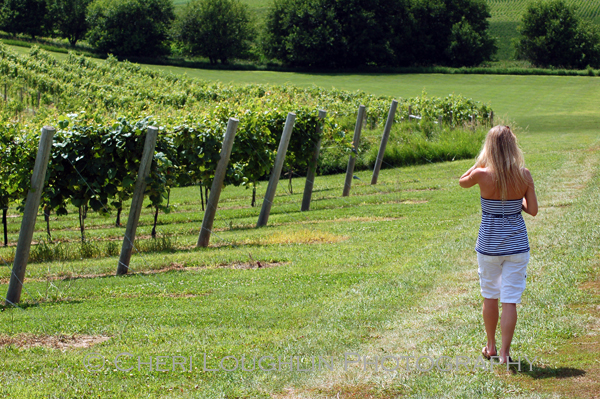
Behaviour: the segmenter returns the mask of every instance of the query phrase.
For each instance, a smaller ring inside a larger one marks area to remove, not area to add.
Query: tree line
[[[72,46],[84,39],[98,52],[126,56],[158,57],[174,53],[208,58],[211,63],[226,63],[235,58],[277,60],[290,66],[335,68],[366,66],[449,65],[453,66],[476,65],[491,58],[497,49],[488,32],[489,8],[483,0],[274,0],[264,20],[257,24],[246,5],[237,0],[193,0],[177,12],[172,0],[0,0],[0,29],[11,34],[21,33],[32,37],[55,36],[67,39]]]
[[[32,37],[55,36],[66,38],[72,46],[84,39],[99,53],[110,53],[120,56],[160,57],[172,54],[208,58],[211,63],[226,63],[235,58],[266,62],[276,60],[287,66],[295,67],[336,69],[375,66],[394,67],[439,65],[456,67],[477,65],[492,60],[497,50],[496,41],[489,33],[489,7],[484,0],[273,0],[264,21],[256,22],[247,5],[237,0],[193,0],[177,12],[172,0],[0,0],[0,29],[12,34],[21,33]],[[543,67],[551,66],[573,68],[598,67],[600,63],[600,37],[596,26],[582,21],[575,13],[575,9],[563,0],[537,0],[529,5],[520,25],[521,37],[516,44],[516,56]]]

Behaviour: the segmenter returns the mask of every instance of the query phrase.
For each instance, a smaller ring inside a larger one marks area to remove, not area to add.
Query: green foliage
[[[198,55],[206,57],[214,64],[219,60],[223,63],[227,63],[229,59],[242,56],[249,49],[249,42],[254,34],[247,5],[243,4],[238,0],[198,0],[188,4],[181,12],[176,23],[175,34],[184,52],[191,55]]]
[[[49,25],[50,21],[48,17],[48,9],[46,0],[3,0],[0,4],[0,29],[12,34],[22,33],[30,36],[33,38],[46,34],[49,30]]]
[[[576,14],[574,7],[569,5],[563,0],[557,0],[543,1],[539,0],[529,5],[526,12],[523,16],[521,29],[522,37],[517,46],[517,53],[518,57],[526,59],[539,66],[553,66],[584,69],[587,65],[596,67],[600,66],[600,34],[595,26],[582,21]]]
[[[408,12],[408,0],[377,0],[366,2],[355,0],[276,0],[266,18],[266,29],[262,50],[270,57],[279,59],[290,65],[339,68],[373,64],[382,65],[401,65],[407,62],[403,52],[411,44],[405,41],[410,37],[411,17]]]
[[[20,126],[16,124],[7,123],[0,126],[0,209],[7,209],[12,202],[19,202],[24,199],[29,188],[34,161],[34,152],[37,148],[35,142],[37,137],[28,133]]]
[[[485,61],[490,61],[497,49],[494,41],[487,33],[487,27],[485,33],[477,32],[464,17],[460,22],[454,24],[451,29],[450,42],[447,52],[449,60],[449,64],[455,66],[473,66],[481,64]]]
[[[88,40],[91,45],[101,52],[120,55],[159,56],[168,53],[168,49],[165,43],[171,24],[175,17],[173,4],[171,0],[94,0],[87,9],[87,15],[89,27]]]
[[[429,65],[435,64],[461,66],[476,65],[491,58],[496,50],[493,39],[487,34],[489,13],[486,3],[482,0],[379,0],[367,2],[355,0],[350,1],[334,0],[277,0],[266,18],[266,32],[263,44],[264,51],[270,57],[279,59],[290,65],[335,68],[368,65],[386,66]]]
[[[494,40],[489,36],[488,29],[489,8],[484,0],[413,0],[411,11],[417,24],[411,39],[413,44],[412,49],[416,63],[423,65],[433,65],[472,66],[491,59],[497,50]]]
[[[421,120],[417,123],[406,122],[396,125],[391,134],[383,159],[387,166],[401,166],[458,160],[459,159],[471,159],[479,152],[481,145],[487,131],[485,127],[472,131],[468,129],[452,129],[448,126],[440,127],[430,122]],[[374,165],[377,157],[378,148],[375,144],[368,151],[362,159],[364,168],[370,168]]]
[[[52,18],[52,28],[58,32],[60,37],[67,39],[71,46],[75,46],[78,41],[84,38],[88,29],[88,25],[86,19],[86,9],[92,0],[49,0],[49,11]]]
[[[303,89],[292,86],[268,86],[264,85],[226,86],[148,70],[127,62],[119,62],[113,57],[99,63],[71,54],[66,61],[58,61],[34,47],[28,56],[17,56],[0,45],[0,79],[11,83],[10,97],[18,92],[19,87],[40,92],[44,102],[65,115],[57,117],[39,112],[38,122],[58,127],[51,156],[43,202],[58,215],[65,215],[71,205],[80,211],[80,226],[83,242],[88,208],[103,214],[115,209],[119,211],[131,196],[138,170],[147,126],[154,124],[161,127],[146,192],[154,211],[170,212],[169,194],[172,187],[199,184],[210,188],[220,156],[221,145],[229,117],[238,117],[239,124],[225,179],[225,185],[252,187],[270,174],[288,112],[294,112],[297,116],[286,158],[286,169],[298,174],[304,174],[317,141],[321,139],[326,158],[345,159],[350,151],[352,123],[339,123],[354,116],[359,105],[364,103],[368,110],[367,124],[374,128],[381,126],[387,115],[391,98],[314,87]],[[460,96],[432,97],[424,93],[418,97],[400,100],[395,122],[408,119],[408,106],[428,124],[442,116],[445,123],[459,127],[473,116],[482,122],[489,118],[490,107]],[[2,175],[18,188],[6,186],[9,197],[4,203],[17,202],[28,189],[27,179],[32,168],[39,132],[31,127],[6,125],[6,148],[16,154],[0,159]],[[6,111],[13,103],[24,108],[27,104],[13,100],[7,103],[0,102],[0,117],[8,119]],[[323,122],[317,118],[317,109],[327,109],[328,116]],[[21,148],[14,148],[15,139],[26,142]],[[322,134],[318,133],[319,123],[323,123]],[[334,171],[322,165],[321,171]],[[23,108],[17,115],[28,114]]]

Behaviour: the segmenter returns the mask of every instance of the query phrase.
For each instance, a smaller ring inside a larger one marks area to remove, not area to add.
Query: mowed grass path
[[[222,81],[251,82],[262,76],[263,82],[312,84],[407,97],[418,95],[425,86],[430,95],[461,94],[491,103],[498,113],[530,129],[520,131],[520,139],[536,182],[541,208],[537,218],[526,217],[533,253],[512,354],[538,356],[533,372],[429,371],[375,372],[374,367],[342,369],[344,352],[356,352],[364,356],[468,356],[474,361],[484,343],[474,246],[479,220],[478,192],[458,188],[457,179],[471,162],[465,161],[383,170],[378,186],[369,186],[370,172],[358,172],[350,198],[340,198],[343,176],[317,177],[312,212],[299,213],[303,178],[295,179],[293,196],[282,180],[267,229],[253,229],[260,207],[249,208],[250,190],[226,188],[210,249],[192,250],[202,217],[196,188],[175,189],[171,198],[177,212],[160,216],[159,233],[176,234],[177,251],[136,254],[131,265],[136,271],[175,268],[171,271],[118,278],[97,276],[115,271],[117,258],[33,264],[28,267],[24,309],[6,309],[0,313],[1,337],[28,341],[27,335],[91,335],[111,338],[91,348],[20,348],[13,344],[0,348],[0,393],[12,397],[298,397],[454,397],[540,397],[555,392],[566,397],[589,397],[598,390],[598,275],[600,144],[595,106],[600,91],[594,78],[423,75],[375,76],[277,74],[230,72],[220,74]],[[280,356],[286,361],[295,355],[304,357],[303,369],[311,356],[334,356],[335,371],[203,372],[202,353],[208,354],[208,368],[216,368],[222,356]],[[125,360],[122,367],[135,366],[130,372],[119,372],[110,361],[123,351],[147,361],[149,356],[194,356],[193,372],[157,372]],[[94,352],[108,359],[101,371],[87,371],[83,361]],[[124,229],[100,229],[98,235],[119,237]],[[149,235],[149,212],[138,234]],[[8,270],[2,270],[2,292],[6,291]],[[70,220],[75,231],[75,217],[53,220],[55,224]],[[63,275],[86,276],[80,279],[56,279]],[[90,221],[103,222],[92,215]]]

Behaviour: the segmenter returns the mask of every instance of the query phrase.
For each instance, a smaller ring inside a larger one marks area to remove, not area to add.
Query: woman
[[[460,187],[468,188],[478,184],[481,192],[482,220],[476,245],[481,291],[484,298],[483,309],[483,316],[487,337],[487,344],[482,350],[482,355],[488,359],[497,355],[495,335],[498,322],[498,298],[502,304],[501,327],[502,342],[499,357],[501,364],[511,361],[509,352],[517,318],[516,304],[520,303],[522,293],[525,288],[526,268],[529,260],[529,245],[526,227],[520,210],[535,216],[539,210],[534,187],[534,183],[529,170],[525,168],[523,155],[517,143],[517,139],[508,126],[495,126],[488,132],[484,145],[475,164],[460,179]]]

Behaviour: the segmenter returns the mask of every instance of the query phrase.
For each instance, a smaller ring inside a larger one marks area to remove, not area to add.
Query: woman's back
[[[473,172],[479,175],[478,180],[481,196],[482,198],[494,200],[501,200],[502,196],[497,184],[497,180],[492,172],[487,168],[478,168]],[[506,188],[506,200],[522,199],[525,197],[529,187],[529,183],[533,184],[533,180],[529,171],[525,168],[523,168],[524,175],[529,182],[524,184],[511,185]]]

